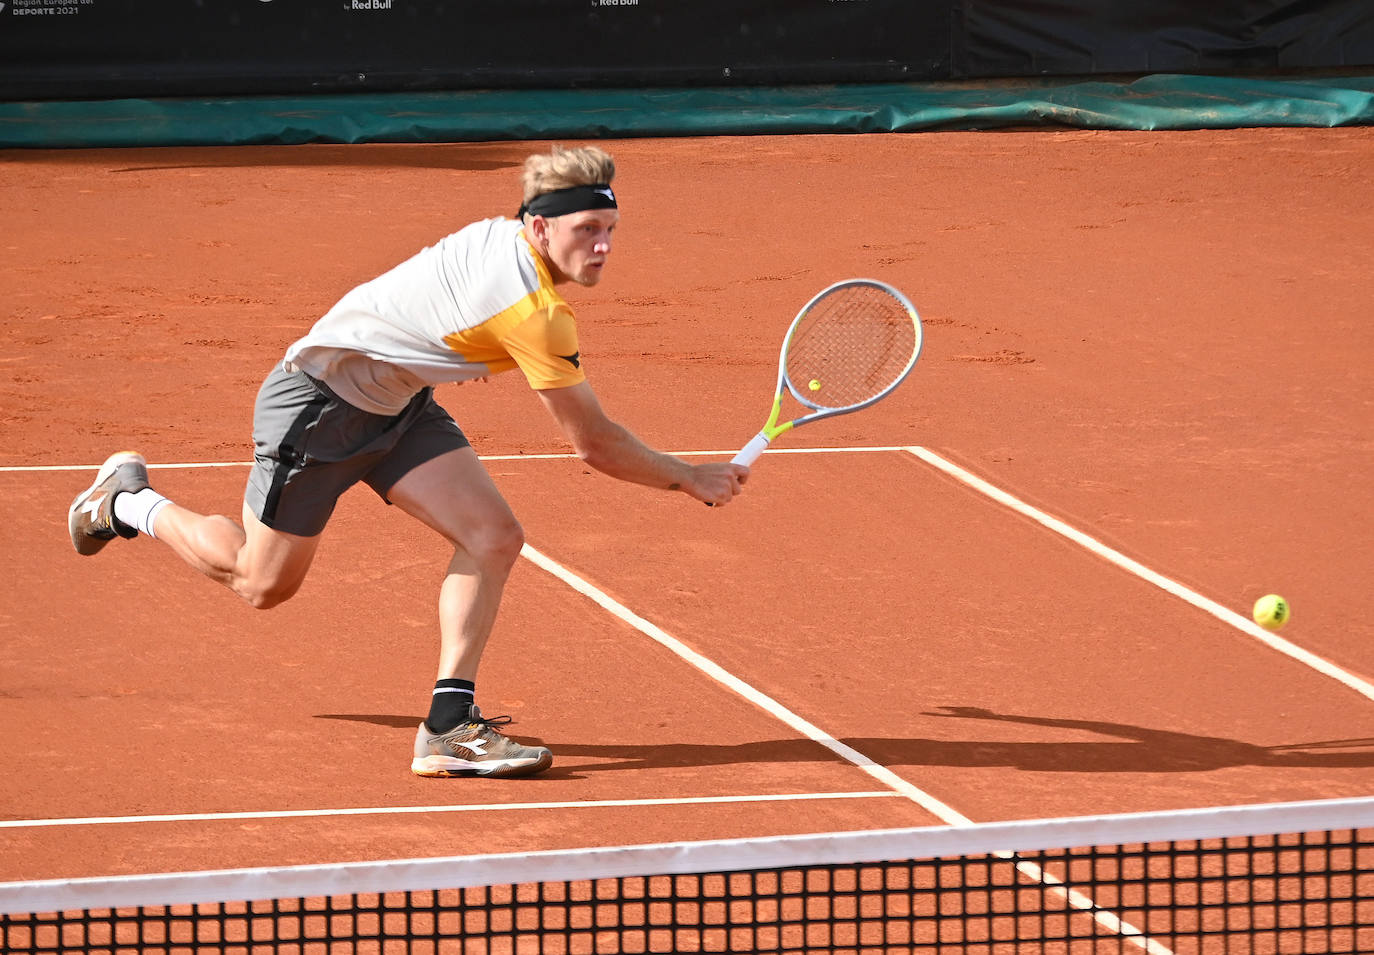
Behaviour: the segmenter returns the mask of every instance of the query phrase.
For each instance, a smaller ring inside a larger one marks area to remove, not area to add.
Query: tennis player
[[[339,495],[358,481],[444,537],[455,547],[439,597],[440,655],[430,710],[417,732],[411,770],[420,776],[527,776],[548,769],[553,759],[547,748],[521,745],[498,732],[510,717],[486,718],[474,702],[477,671],[506,583],[523,543],[523,531],[459,427],[432,396],[435,384],[471,381],[518,368],[584,462],[619,480],[685,493],[698,501],[723,506],[741,491],[749,469],[726,462],[693,463],[653,450],[605,414],[585,376],[572,310],[556,289],[562,285],[596,286],[605,272],[619,215],[612,157],[594,146],[530,155],[522,168],[523,201],[516,218],[478,220],[347,294],[287,351],[263,382],[255,406],[255,458],[245,493],[241,526],[225,516],[204,516],[173,503],[150,487],[144,457],[131,451],[112,455],[69,509],[69,533],[78,554],[93,555],[114,539],[146,534],[165,543],[190,565],[264,610],[285,601],[300,589]]]

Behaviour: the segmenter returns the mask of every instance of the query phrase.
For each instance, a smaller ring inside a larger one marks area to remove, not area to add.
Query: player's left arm
[[[748,468],[726,462],[691,463],[649,447],[630,431],[606,415],[589,384],[585,381],[568,387],[545,389],[536,392],[581,459],[597,470],[619,480],[669,490],[680,490],[701,501],[717,505],[725,504],[738,494],[749,473]]]

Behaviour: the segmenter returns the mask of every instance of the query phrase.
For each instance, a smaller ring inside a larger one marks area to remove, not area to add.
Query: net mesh
[[[848,282],[828,291],[811,304],[792,329],[785,350],[784,370],[795,394],[803,401],[821,408],[850,408],[871,401],[901,381],[914,358],[919,341],[919,328],[907,305],[881,286]]]
[[[1374,951],[1374,827],[1313,828],[1304,820],[1303,831],[1028,849],[1024,832],[1006,830],[1017,849],[910,858],[912,848],[937,834],[942,846],[952,833],[975,845],[996,845],[972,827],[816,836],[788,846],[789,838],[631,848],[615,857],[614,867],[630,869],[687,858],[698,871],[564,878],[584,853],[535,853],[517,860],[528,870],[553,872],[551,878],[445,887],[444,878],[468,884],[483,877],[483,859],[510,861],[516,856],[427,861],[432,888],[322,894],[262,901],[157,904],[155,897],[176,898],[175,881],[164,876],[146,904],[0,914],[0,950],[9,953],[479,953],[483,955],[706,952],[1039,953],[1365,953]],[[824,862],[850,849],[863,856],[890,842],[899,857],[882,861]],[[380,862],[382,868],[350,866],[346,883],[373,882],[401,870]],[[737,868],[739,858],[799,854],[793,862]],[[121,880],[85,880],[66,889],[101,896],[101,889]],[[291,870],[271,870],[263,884],[281,885]],[[314,867],[302,886],[317,885],[328,867]],[[594,872],[605,867],[604,854],[585,860]],[[1084,821],[1081,828],[1097,832],[1101,823]],[[1362,800],[1361,822],[1374,811]]]

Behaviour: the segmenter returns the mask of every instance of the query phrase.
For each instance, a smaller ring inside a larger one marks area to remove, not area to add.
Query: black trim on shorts
[[[259,520],[268,527],[274,526],[277,509],[281,495],[294,470],[305,465],[306,453],[297,447],[308,430],[316,425],[334,399],[322,391],[317,381],[310,379],[315,388],[316,394],[294,420],[290,428],[276,448],[276,465],[273,469],[271,486],[265,496]]]

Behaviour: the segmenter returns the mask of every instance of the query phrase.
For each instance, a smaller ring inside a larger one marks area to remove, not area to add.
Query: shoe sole
[[[106,459],[99,469],[92,485],[78,496],[69,509],[69,531],[73,545],[78,554],[85,556],[94,555],[114,538],[98,538],[85,534],[78,526],[78,516],[80,509],[92,494],[122,466],[129,463],[137,463],[146,467],[146,461],[143,456],[135,452],[119,452]]]
[[[433,755],[414,759],[411,768],[415,775],[432,778],[483,776],[497,778],[510,778],[534,775],[543,772],[552,765],[552,753],[546,750],[538,758],[511,760],[470,761],[454,757]]]

